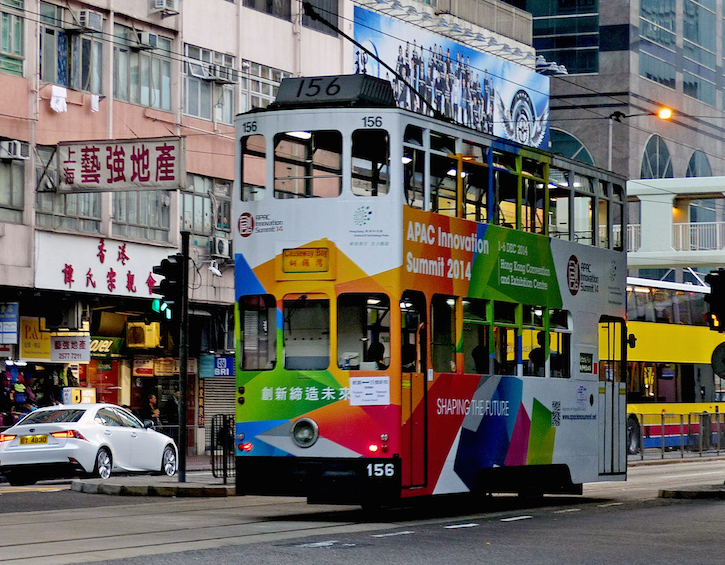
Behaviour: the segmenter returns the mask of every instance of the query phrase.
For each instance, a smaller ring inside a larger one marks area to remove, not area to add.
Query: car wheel
[[[171,445],[167,445],[163,451],[161,467],[161,473],[168,476],[172,476],[176,473],[177,469],[177,464],[176,451]]]
[[[18,474],[17,472],[13,472],[7,474],[7,479],[10,485],[15,486],[26,486],[35,484],[37,481],[37,477],[31,473],[27,472]]]
[[[104,479],[108,479],[111,475],[112,465],[112,460],[110,452],[105,448],[100,448],[97,454],[94,472],[94,476]]]

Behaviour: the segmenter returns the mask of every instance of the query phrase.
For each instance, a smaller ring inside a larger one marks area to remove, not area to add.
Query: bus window
[[[352,135],[352,193],[357,196],[381,196],[388,193],[389,157],[389,140],[387,132],[383,130],[365,129],[354,131]]]
[[[241,201],[252,201],[261,200],[264,196],[266,189],[266,159],[265,138],[260,134],[242,138],[242,186]]]
[[[389,365],[390,355],[389,300],[385,294],[342,294],[338,297],[337,306],[337,319],[338,367],[345,369],[355,369],[372,370],[385,369]]]
[[[444,215],[455,217],[456,213],[457,200],[456,196],[457,192],[457,161],[448,157],[430,154],[430,188],[431,210]]]
[[[431,355],[434,370],[440,372],[452,372],[456,371],[455,357],[456,353],[456,347],[455,298],[443,295],[434,295],[431,304]]]
[[[486,301],[472,298],[463,298],[463,335],[464,373],[490,374],[489,361],[489,334],[490,328],[486,316]]]
[[[274,188],[275,198],[282,199],[296,198],[335,197],[340,196],[342,185],[342,135],[336,131],[297,131],[275,135]]]
[[[423,372],[426,355],[425,322],[426,302],[423,293],[416,291],[406,291],[400,301],[401,317],[401,363],[403,372]]]
[[[317,296],[301,294],[302,295],[287,295],[283,300],[284,340],[284,365],[286,369],[295,370],[316,370],[327,369],[329,365],[329,299]]]
[[[274,368],[276,361],[276,302],[273,296],[269,295],[243,296],[239,302],[241,329],[241,350],[242,354],[241,365],[241,370],[268,370]]]
[[[424,151],[406,147],[404,147],[404,155],[402,159],[404,167],[404,179],[405,199],[407,204],[414,208],[423,210],[424,206],[424,178],[425,156]]]

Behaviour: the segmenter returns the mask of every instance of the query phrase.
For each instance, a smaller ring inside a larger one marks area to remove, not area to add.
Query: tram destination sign
[[[125,140],[106,140],[63,142],[58,144],[56,165],[57,182],[52,182],[59,192],[101,192],[159,190],[174,190],[185,187],[185,137],[163,137]],[[46,178],[53,180],[46,170]]]

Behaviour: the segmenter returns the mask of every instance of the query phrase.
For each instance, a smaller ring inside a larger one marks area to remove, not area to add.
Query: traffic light
[[[722,268],[705,276],[705,282],[710,285],[710,294],[705,296],[705,300],[708,304],[708,323],[711,330],[721,332],[725,332],[725,269]]]
[[[152,304],[152,309],[163,315],[168,319],[174,317],[173,312],[178,309],[181,303],[183,258],[182,254],[176,254],[162,260],[160,265],[152,267],[153,273],[162,277],[158,284],[152,288],[152,293],[162,295],[164,300],[155,301]]]

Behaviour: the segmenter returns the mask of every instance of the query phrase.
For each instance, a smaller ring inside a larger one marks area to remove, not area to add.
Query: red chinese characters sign
[[[173,190],[185,187],[185,146],[183,137],[167,137],[126,140],[109,140],[78,142],[63,142],[58,145],[57,162],[59,176],[58,189],[64,192],[94,192],[157,189]]]

